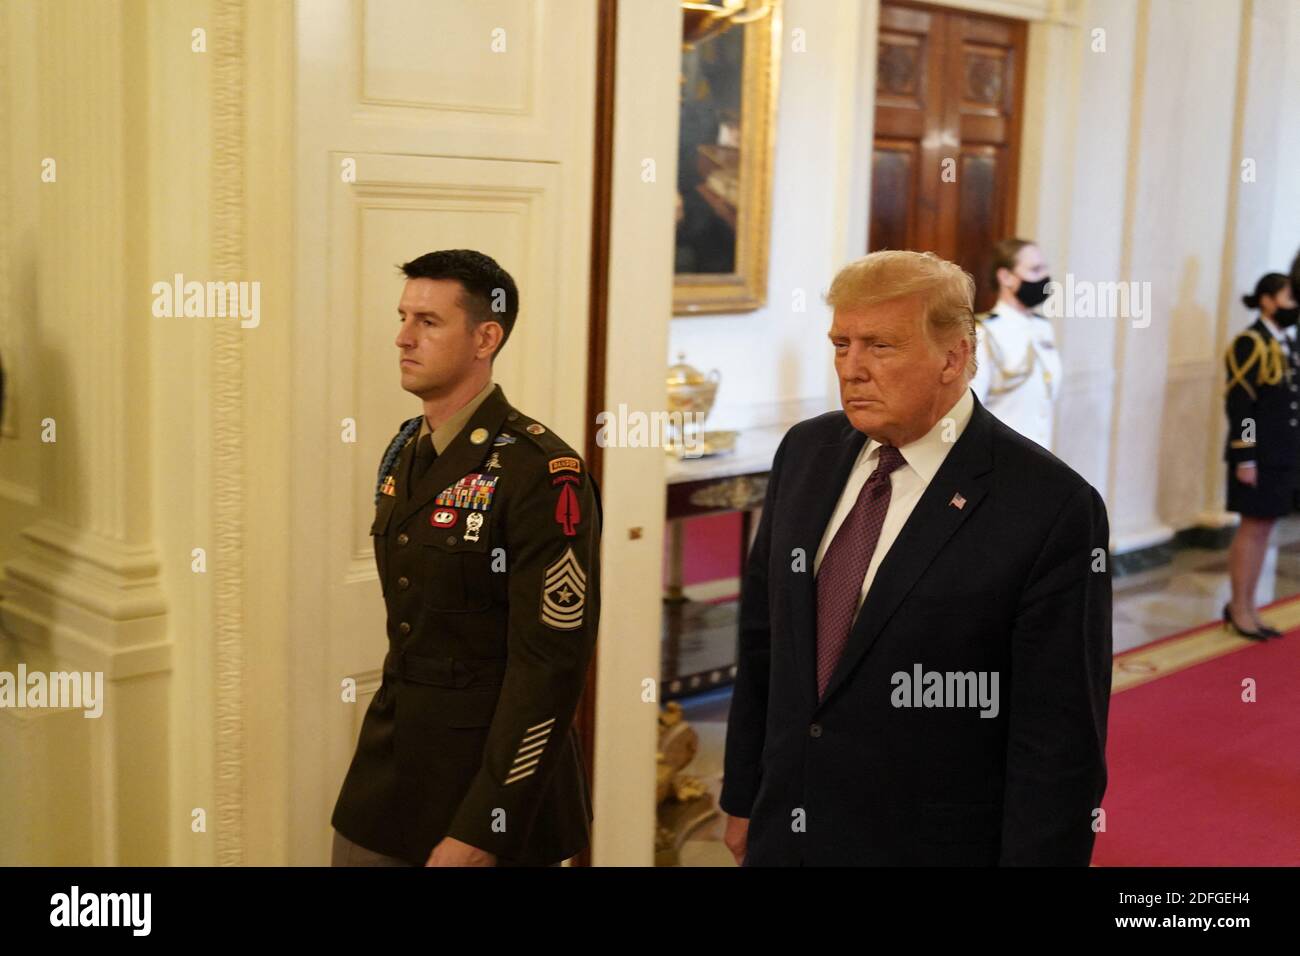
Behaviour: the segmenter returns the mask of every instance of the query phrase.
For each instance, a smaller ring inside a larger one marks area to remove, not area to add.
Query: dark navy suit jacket
[[[1102,499],[1084,479],[1047,451],[1005,426],[976,400],[971,417],[880,565],[825,696],[818,702],[815,677],[816,595],[812,560],[865,437],[841,410],[793,426],[776,452],[760,523],[743,581],[737,676],[728,727],[722,809],[750,820],[746,865],[1087,865],[1094,841],[1094,818],[1106,786],[1105,746],[1112,654],[1108,522]],[[977,706],[901,707],[898,673],[913,675],[921,673],[999,675],[997,716],[981,717]]]

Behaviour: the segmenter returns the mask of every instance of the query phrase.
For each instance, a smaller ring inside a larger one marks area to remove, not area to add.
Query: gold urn
[[[697,457],[703,454],[711,454],[722,449],[709,446],[710,435],[716,440],[724,435],[704,432],[704,423],[714,404],[721,377],[716,368],[706,374],[686,363],[684,354],[679,353],[677,362],[668,369],[666,380],[669,420],[667,449],[679,457]]]
[[[669,411],[675,413],[693,413],[694,425],[701,428],[714,403],[721,376],[717,369],[711,370],[707,375],[685,362],[685,353],[678,353],[678,363],[669,367],[666,378]]]

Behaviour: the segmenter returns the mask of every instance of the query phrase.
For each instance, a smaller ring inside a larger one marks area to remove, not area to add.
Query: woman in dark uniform
[[[1225,453],[1228,464],[1227,509],[1242,516],[1230,549],[1231,600],[1223,609],[1224,626],[1247,638],[1261,640],[1282,635],[1259,619],[1254,597],[1275,519],[1291,513],[1300,495],[1300,354],[1300,348],[1291,347],[1285,330],[1295,324],[1300,314],[1288,276],[1271,272],[1260,279],[1253,294],[1242,297],[1248,308],[1259,310],[1259,318],[1233,340],[1225,355],[1227,378],[1225,401],[1229,425]]]

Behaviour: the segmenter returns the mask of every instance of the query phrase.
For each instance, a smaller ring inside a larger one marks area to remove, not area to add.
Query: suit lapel
[[[874,643],[884,626],[950,538],[977,508],[987,492],[991,462],[992,415],[975,399],[970,420],[917,503],[878,569],[864,603],[852,627],[846,647],[827,687],[822,704],[831,697]],[[959,508],[954,500],[956,494],[965,501]]]
[[[853,427],[845,417],[839,438],[814,450],[811,461],[828,461],[827,470],[812,468],[804,470],[792,494],[780,496],[786,507],[809,503],[809,513],[797,525],[796,547],[803,549],[805,572],[791,574],[791,606],[796,663],[804,691],[815,701],[816,695],[815,647],[816,641],[816,601],[814,563],[822,538],[855,462],[868,437]]]
[[[444,451],[436,458],[423,477],[414,484],[409,497],[399,493],[394,519],[398,525],[402,524],[446,488],[481,465],[493,448],[492,438],[496,437],[511,408],[498,384],[475,411],[469,420]],[[486,431],[486,439],[477,444],[471,442],[471,436],[479,429]]]

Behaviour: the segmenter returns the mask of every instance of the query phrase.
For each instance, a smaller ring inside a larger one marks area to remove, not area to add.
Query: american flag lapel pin
[[[959,492],[954,494],[950,502],[950,505],[958,509],[962,509],[966,503],[966,499]]]

